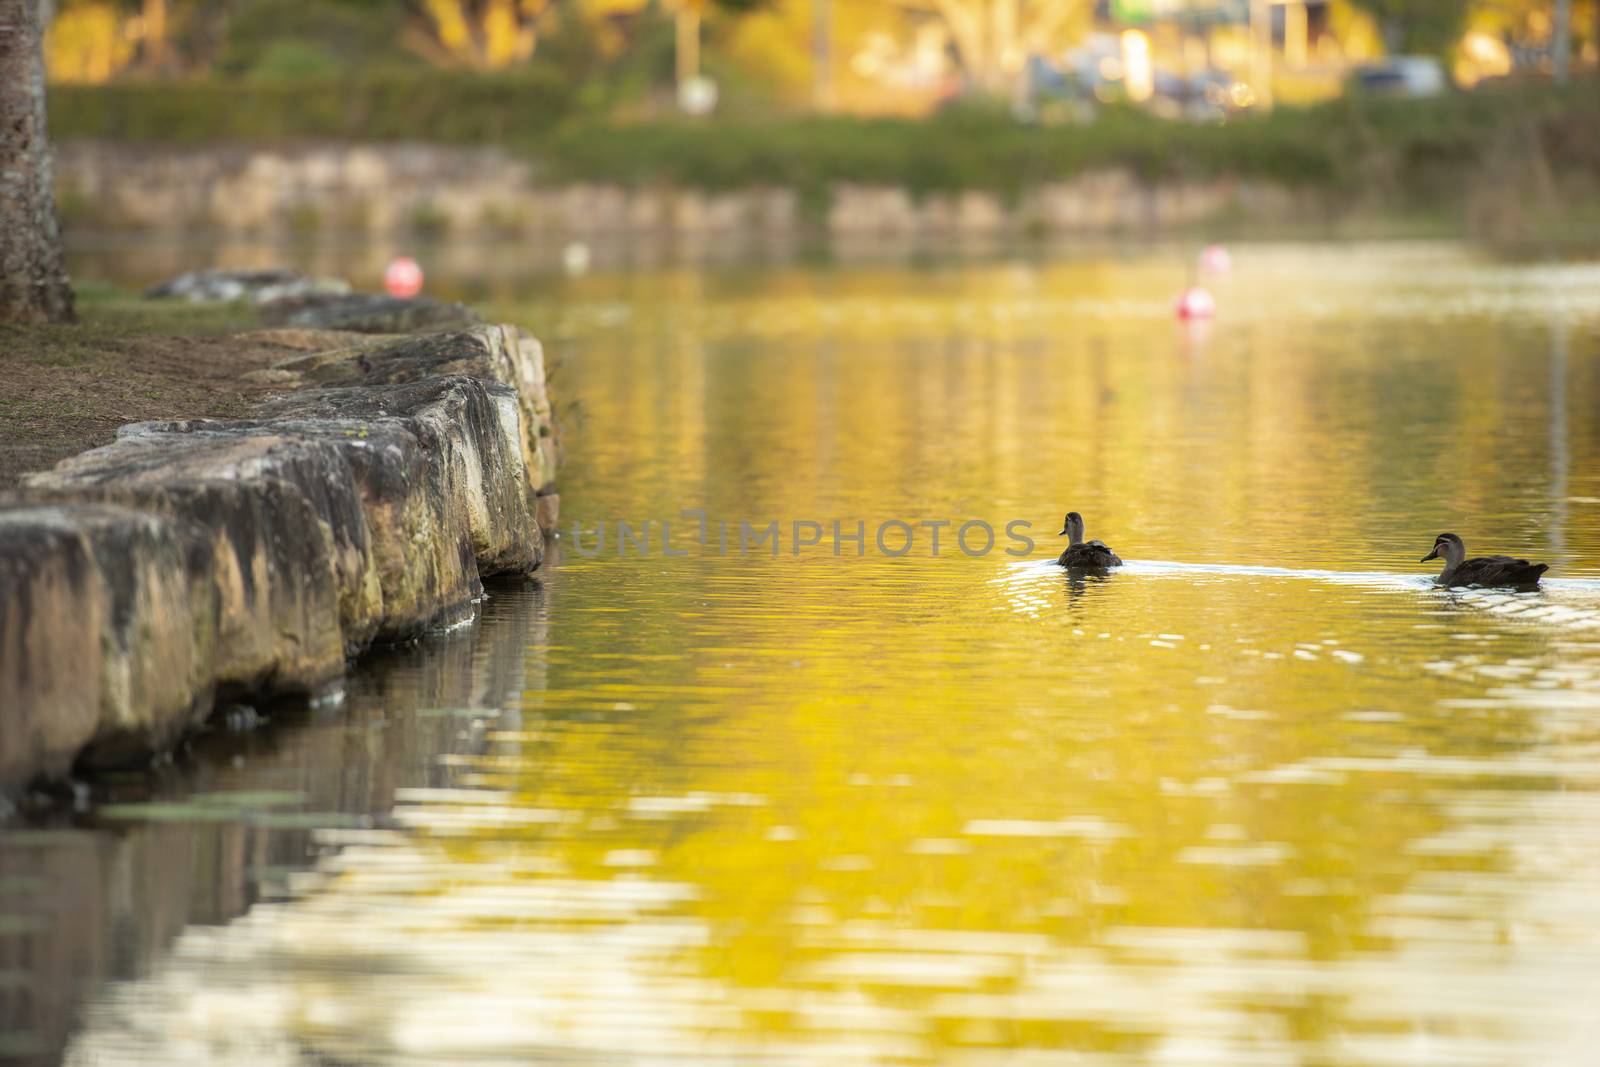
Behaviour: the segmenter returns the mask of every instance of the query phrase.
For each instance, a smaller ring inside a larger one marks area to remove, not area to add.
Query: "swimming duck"
[[[1494,556],[1466,559],[1464,544],[1460,537],[1452,533],[1441,533],[1436,539],[1431,552],[1419,562],[1426,562],[1443,556],[1447,564],[1437,581],[1440,585],[1453,587],[1466,586],[1531,589],[1538,585],[1541,575],[1548,569],[1546,564],[1534,564],[1527,560],[1504,556]]]
[[[1100,540],[1083,542],[1084,521],[1079,513],[1073,511],[1065,516],[1063,529],[1058,536],[1069,536],[1069,544],[1058,559],[1058,565],[1075,570],[1101,570],[1122,565],[1122,560]]]

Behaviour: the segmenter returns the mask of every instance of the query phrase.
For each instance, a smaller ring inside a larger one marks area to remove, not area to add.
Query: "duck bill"
[[[1058,536],[1064,536],[1070,533],[1068,529],[1064,527],[1058,534]]]
[[[1426,562],[1437,559],[1439,554],[1438,550],[1436,547],[1430,554],[1422,558],[1419,562]]]

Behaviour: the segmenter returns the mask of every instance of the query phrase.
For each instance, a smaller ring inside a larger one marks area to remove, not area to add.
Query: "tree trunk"
[[[168,63],[168,48],[167,7],[166,0],[143,0],[143,61],[148,69],[164,73]]]
[[[52,188],[52,158],[46,130],[44,74],[39,0],[0,0],[0,322],[58,322],[74,320],[73,295],[64,269]]]

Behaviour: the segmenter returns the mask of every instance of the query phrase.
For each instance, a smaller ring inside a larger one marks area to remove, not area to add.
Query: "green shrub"
[[[106,86],[55,86],[50,89],[50,125],[56,138],[79,136],[143,142],[200,143],[230,141],[269,142],[297,139],[333,139],[363,141],[429,140],[450,143],[491,143],[535,136],[571,115],[574,89],[553,72],[534,69],[512,75],[492,76],[399,70],[351,77],[273,78],[262,74],[247,80],[125,81]]]
[[[1106,108],[1090,123],[1047,126],[1021,123],[992,107],[963,106],[926,120],[741,113],[712,120],[662,119],[621,124],[599,117],[605,102],[581,103],[582,89],[552,66],[493,76],[400,69],[357,77],[119,84],[105,87],[57,87],[50,92],[54,134],[159,142],[269,142],[304,139],[495,144],[529,155],[547,180],[597,180],[632,185],[665,183],[713,190],[777,184],[796,188],[811,210],[825,204],[831,186],[845,182],[899,185],[918,195],[978,188],[1014,199],[1026,188],[1094,168],[1121,167],[1150,178],[1227,174],[1338,191],[1359,191],[1375,181],[1424,203],[1462,185],[1462,176],[1519,151],[1544,161],[1553,171],[1600,178],[1600,96],[1594,85],[1516,87],[1412,100],[1347,97],[1327,104],[1207,125],[1163,121],[1127,107]],[[256,67],[306,62],[307,56],[262,57]]]

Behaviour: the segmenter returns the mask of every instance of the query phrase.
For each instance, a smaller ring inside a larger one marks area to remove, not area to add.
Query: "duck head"
[[[1080,514],[1074,511],[1065,515],[1063,528],[1057,536],[1069,536],[1069,545],[1077,545],[1083,542],[1084,522]]]
[[[1452,533],[1441,533],[1435,540],[1432,551],[1418,562],[1427,562],[1438,558],[1442,555],[1446,561],[1447,569],[1452,568],[1460,564],[1465,557],[1464,543],[1460,537]]]

